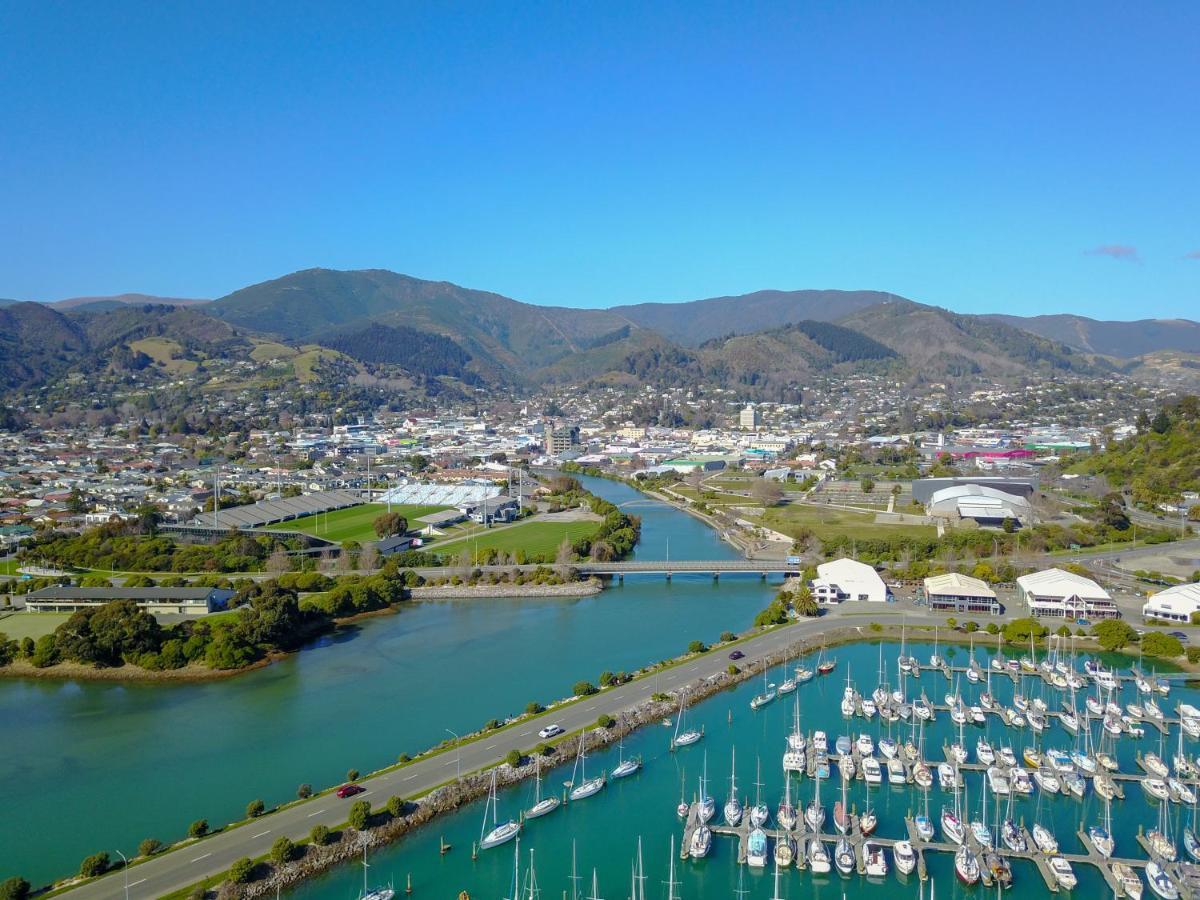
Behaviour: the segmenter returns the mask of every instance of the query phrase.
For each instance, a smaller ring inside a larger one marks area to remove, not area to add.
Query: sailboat
[[[520,870],[520,842],[518,837],[514,847],[514,864],[513,873],[509,896],[506,900],[520,900],[521,893]]]
[[[805,821],[811,830],[815,832],[819,832],[825,820],[825,811],[820,802],[819,793],[821,779],[819,775],[815,778],[815,788],[814,799],[807,805],[804,815]]]
[[[530,848],[529,852],[530,858],[529,870],[526,877],[526,886],[523,892],[523,900],[539,900],[540,896],[540,889],[538,888],[534,863],[534,849]]]
[[[981,786],[981,810],[979,819],[971,821],[970,826],[973,835],[977,843],[984,849],[990,849],[992,845],[992,833],[987,821],[986,799],[988,792],[985,786]],[[964,808],[967,803],[964,799]]]
[[[706,822],[702,821],[692,833],[688,849],[688,853],[691,858],[698,859],[705,857],[710,852],[712,844],[712,832]],[[671,855],[673,866],[674,854],[673,835]]]
[[[536,760],[535,803],[525,812],[525,818],[535,818],[543,816],[559,808],[561,801],[558,797],[541,797],[540,755]]]
[[[796,809],[791,802],[790,795],[790,778],[785,772],[785,796],[777,810],[777,822],[781,828],[789,830],[795,827],[798,819],[798,815]]]
[[[947,809],[944,805],[941,814],[942,830],[947,839],[956,844],[962,844],[965,836],[964,829],[959,813],[959,775],[956,767],[954,773],[954,809]]]
[[[732,748],[731,753],[731,764],[730,793],[729,798],[724,806],[723,813],[726,824],[731,827],[736,827],[740,822],[744,814],[744,810],[741,802],[737,795],[736,776],[736,748]]]
[[[759,709],[771,703],[776,699],[777,694],[774,683],[769,684],[767,680],[767,670],[764,664],[763,673],[763,692],[755,696],[750,702],[751,708],[755,710]]]
[[[796,772],[802,775],[806,768],[806,752],[807,742],[800,728],[799,695],[797,694],[794,699],[793,728],[787,738],[787,748],[784,752],[782,762],[785,773]]]
[[[697,815],[701,823],[705,824],[712,819],[715,814],[715,799],[707,792],[707,754],[705,753],[702,773],[700,781],[700,788],[699,801],[697,805]]]
[[[793,677],[785,677],[780,682],[777,690],[779,695],[784,695],[789,694],[795,691],[797,687],[797,680]]]
[[[849,831],[851,822],[848,805],[846,797],[847,790],[847,783],[843,778],[842,785],[842,799],[835,802],[834,811],[834,822],[835,828],[840,834],[845,834]]]
[[[697,743],[703,736],[703,732],[692,728],[682,730],[686,709],[686,695],[681,693],[680,700],[680,709],[677,718],[675,731],[671,743],[671,749],[678,747],[688,746]]]
[[[825,658],[825,646],[823,642],[818,658],[818,663],[816,668],[818,674],[823,675],[828,674],[834,670],[836,666],[836,658]]]
[[[758,761],[756,772],[756,801],[754,806],[749,810],[749,820],[752,828],[759,828],[766,824],[769,818],[769,808],[761,799],[762,788],[761,775],[761,763]]]
[[[765,831],[760,827],[755,827],[750,832],[747,839],[747,854],[746,861],[749,866],[757,868],[765,868],[768,852],[768,840]]]
[[[1105,805],[1105,818],[1103,826],[1089,826],[1088,833],[1092,844],[1101,855],[1107,859],[1111,856],[1114,850],[1114,840],[1111,829],[1111,816],[1110,803],[1106,798]]]
[[[572,801],[584,799],[593,796],[606,786],[606,777],[603,772],[598,776],[591,779],[586,778],[586,752],[584,746],[583,736],[581,734],[575,767],[569,784],[575,785],[577,773],[581,779],[576,786],[571,788],[568,796]]]
[[[626,760],[623,755],[623,738],[619,742],[619,762],[610,775],[614,779],[618,779],[627,777],[639,771],[642,765],[640,758],[632,757]]]
[[[929,664],[932,669],[941,669],[943,662],[943,658],[939,655],[938,648],[938,642],[937,627],[935,624],[934,629],[934,647],[929,659]]]
[[[363,890],[359,900],[391,900],[396,893],[391,885],[372,889],[368,887],[368,872],[369,866],[367,860],[367,846],[364,841],[363,848]]]
[[[839,837],[835,845],[834,856],[834,863],[841,875],[849,875],[856,869],[857,861],[853,847],[845,835]]]
[[[785,868],[791,865],[796,855],[796,844],[795,840],[788,831],[782,831],[776,839],[773,855],[777,874],[779,868]]]
[[[497,773],[493,769],[488,800],[485,807],[479,846],[481,850],[498,846],[514,838],[519,834],[521,827],[520,823],[510,820],[499,825],[497,821]],[[489,807],[490,807],[492,828],[487,831]]]

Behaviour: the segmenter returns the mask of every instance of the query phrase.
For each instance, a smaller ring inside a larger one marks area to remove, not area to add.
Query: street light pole
[[[458,742],[461,740],[458,734],[447,727],[445,730],[455,738],[456,744],[456,780],[461,782],[461,749]]]
[[[123,862],[124,886],[124,890],[125,900],[129,900],[128,861],[124,854],[119,850],[114,851],[120,856]]]

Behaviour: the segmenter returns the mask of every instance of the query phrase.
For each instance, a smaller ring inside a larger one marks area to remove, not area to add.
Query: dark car
[[[1187,642],[1189,638],[1188,634],[1184,632],[1180,631],[1175,631],[1168,633],[1172,636],[1176,638],[1182,642]]]
[[[365,792],[365,790],[361,785],[350,783],[342,786],[337,789],[336,794],[338,798],[347,798]]]
[[[729,654],[729,659],[734,660],[739,660],[744,658],[745,654],[739,650],[735,650]]]

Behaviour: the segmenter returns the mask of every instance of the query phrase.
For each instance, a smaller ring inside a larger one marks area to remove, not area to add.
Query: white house
[[[888,590],[880,575],[869,565],[847,558],[843,558],[818,565],[817,570],[818,576],[812,583],[812,593],[817,602],[830,604],[845,601],[887,602]]]
[[[1092,579],[1056,568],[1052,568],[1020,577],[1017,581],[1020,597],[1033,616],[1072,619],[1096,619],[1119,618],[1120,613],[1110,595]]]
[[[1189,623],[1192,615],[1200,611],[1200,582],[1173,586],[1153,595],[1143,607],[1142,614],[1145,619],[1159,619]]]

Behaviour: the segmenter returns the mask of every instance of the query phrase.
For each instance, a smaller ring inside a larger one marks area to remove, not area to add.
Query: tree
[[[359,551],[358,567],[369,574],[374,572],[378,569],[379,563],[379,553],[374,544],[369,543]]]
[[[347,771],[346,777],[348,782],[353,782],[357,781],[360,775],[359,769],[352,768]]]
[[[30,896],[31,886],[29,882],[23,878],[14,876],[7,879],[0,884],[0,900],[26,900]]]
[[[610,728],[615,724],[615,720],[609,714],[601,714],[598,718],[596,723],[598,727],[606,729]]]
[[[702,640],[692,640],[688,645],[687,652],[694,654],[706,652],[708,649],[707,645]]]
[[[1109,492],[1102,497],[1097,507],[1097,517],[1101,524],[1114,529],[1123,531],[1130,528],[1130,520],[1126,511],[1123,496],[1116,492]]]
[[[1171,419],[1165,408],[1160,408],[1152,420],[1150,426],[1152,431],[1158,434],[1166,434],[1171,428]]]
[[[255,866],[252,860],[246,856],[235,861],[230,867],[228,874],[228,880],[235,884],[245,884],[250,882],[253,878]]]
[[[860,489],[865,494],[869,494],[873,492],[875,485],[875,483],[873,479],[869,477],[863,477],[860,482]]]
[[[1067,637],[1071,635],[1071,630],[1069,626],[1063,624],[1056,629],[1055,634],[1060,637]]]
[[[507,753],[504,760],[509,767],[515,768],[519,766],[521,761],[521,755],[519,751],[514,749]]]
[[[307,783],[302,783],[297,790],[297,797],[302,800],[310,798],[312,796],[313,792],[311,785]]]
[[[752,485],[752,496],[765,507],[772,507],[778,504],[782,498],[783,491],[779,483],[772,479],[760,478]]]
[[[1017,528],[1017,521],[1012,517],[1005,517],[1002,522],[1002,528],[1005,533],[1011,534],[1016,532]]]
[[[1118,619],[1108,619],[1097,623],[1092,630],[1093,634],[1102,648],[1107,651],[1114,651],[1122,649],[1129,644],[1137,641],[1138,637],[1136,630],[1126,622]]]
[[[147,838],[140,842],[138,849],[138,855],[145,857],[151,856],[157,852],[162,846],[162,842],[153,838]]]
[[[275,840],[271,848],[270,854],[272,862],[278,865],[283,865],[292,860],[296,853],[296,845],[291,839],[285,836],[281,836]]]
[[[206,819],[200,819],[194,821],[189,827],[188,833],[190,838],[200,838],[207,834],[208,830],[208,824]]]
[[[324,846],[329,840],[331,832],[327,826],[323,825],[315,825],[310,832],[310,839],[313,844],[317,846]]]
[[[354,803],[350,808],[347,820],[351,827],[359,831],[365,830],[368,826],[370,818],[370,803],[365,800],[361,800]]]
[[[380,539],[405,534],[408,529],[408,520],[398,512],[384,512],[373,521],[373,528],[376,534]]]
[[[405,806],[405,801],[401,797],[393,795],[388,800],[386,804],[386,811],[394,818],[398,818],[403,814]]]
[[[587,681],[578,681],[573,687],[573,696],[586,696],[594,694],[598,692],[597,688],[591,683]]]
[[[265,570],[269,573],[277,576],[291,570],[292,566],[291,559],[285,548],[281,545],[277,545],[265,562]]]
[[[94,877],[102,874],[108,870],[110,863],[109,853],[105,852],[99,852],[85,857],[80,866],[79,873],[81,877]]]
[[[246,818],[256,818],[262,815],[265,810],[265,803],[260,799],[255,799],[248,804],[246,808]]]
[[[1147,655],[1168,658],[1173,658],[1182,655],[1184,651],[1183,645],[1177,638],[1165,633],[1152,631],[1143,636],[1141,643],[1142,651]]]

